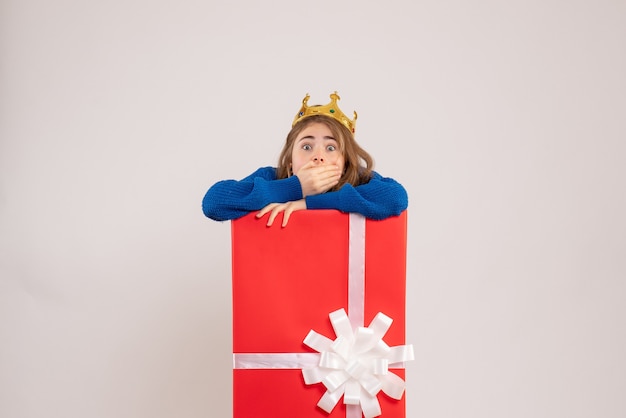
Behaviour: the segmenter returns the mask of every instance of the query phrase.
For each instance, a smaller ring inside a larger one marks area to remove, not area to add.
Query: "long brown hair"
[[[339,149],[344,158],[344,171],[338,184],[329,191],[334,191],[338,190],[346,183],[356,186],[369,182],[374,165],[372,157],[356,142],[352,133],[344,126],[334,118],[323,115],[313,115],[302,120],[295,125],[288,134],[283,148],[280,154],[277,169],[277,179],[283,179],[289,177],[291,173],[292,153],[295,141],[299,134],[308,126],[315,123],[321,123],[325,125],[329,128],[338,144]]]

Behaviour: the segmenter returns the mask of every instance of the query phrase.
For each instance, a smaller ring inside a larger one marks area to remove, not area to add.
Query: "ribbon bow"
[[[307,385],[321,383],[328,389],[316,404],[329,414],[337,404],[343,395],[345,405],[360,405],[365,418],[373,418],[382,414],[377,395],[381,390],[389,396],[397,400],[401,399],[405,386],[404,380],[388,369],[395,364],[414,359],[413,346],[409,345],[389,347],[382,339],[392,323],[392,319],[381,312],[377,314],[368,327],[358,327],[354,330],[344,309],[343,308],[328,314],[337,338],[333,340],[311,330],[305,338],[303,343],[321,354],[318,366],[302,369],[304,380]]]

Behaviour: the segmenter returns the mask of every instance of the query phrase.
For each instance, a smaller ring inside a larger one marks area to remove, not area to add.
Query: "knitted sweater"
[[[271,203],[281,203],[303,199],[301,185],[296,175],[285,179],[276,180],[276,169],[272,167],[262,167],[240,181],[232,180],[219,181],[210,188],[205,195],[202,204],[203,211],[206,216],[214,220],[221,221],[237,219],[253,211],[259,210]],[[356,187],[346,183],[340,190],[305,197],[307,209],[334,209],[344,212],[361,214],[367,218],[380,220],[392,216],[398,215],[408,207],[408,196],[403,186],[391,178],[386,178],[373,171],[371,180],[367,183]]]

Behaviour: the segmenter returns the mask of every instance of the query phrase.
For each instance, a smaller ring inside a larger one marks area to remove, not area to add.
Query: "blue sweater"
[[[237,219],[253,211],[259,210],[271,203],[281,203],[298,200],[303,198],[300,182],[296,176],[278,180],[276,178],[276,169],[272,167],[263,167],[241,180],[225,180],[217,182],[205,194],[202,204],[204,214],[209,218],[219,221]],[[335,209],[343,212],[354,213],[359,213],[368,218],[378,220],[398,215],[408,207],[408,197],[405,188],[393,179],[383,177],[374,171],[371,179],[368,183],[354,187],[347,183],[339,190],[305,197],[307,209]]]

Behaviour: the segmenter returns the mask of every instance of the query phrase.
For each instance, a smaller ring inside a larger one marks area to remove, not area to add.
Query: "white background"
[[[327,103],[329,93],[338,89],[344,112],[358,111],[357,140],[375,157],[377,171],[400,181],[409,191],[408,300],[407,340],[415,345],[417,360],[408,364],[407,411],[408,418],[580,418],[623,418],[626,414],[626,165],[626,2],[616,0],[340,1],[296,2],[292,1],[0,0],[0,416],[8,418],[96,418],[227,417],[231,415],[230,226],[203,218],[200,202],[208,186],[221,179],[243,177],[262,165],[273,165],[305,92],[311,93],[311,103]]]

